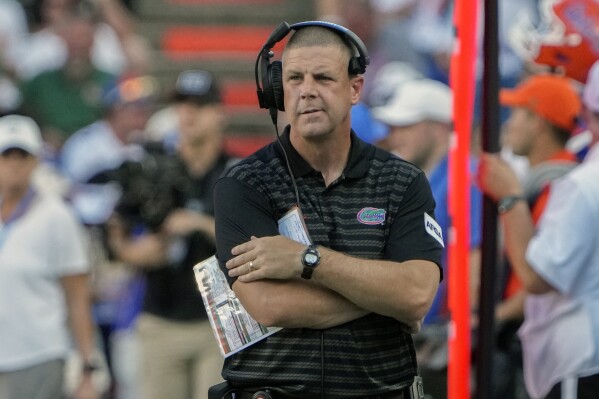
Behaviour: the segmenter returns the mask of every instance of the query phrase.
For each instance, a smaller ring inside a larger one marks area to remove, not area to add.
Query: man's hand
[[[135,238],[129,238],[119,243],[118,247],[113,246],[116,254],[119,259],[124,262],[135,266],[147,268],[163,267],[167,259],[167,239],[161,235],[152,233]]]
[[[95,399],[99,398],[99,394],[94,386],[91,375],[82,376],[80,383],[73,395],[73,399]]]
[[[480,157],[477,179],[478,185],[483,192],[496,201],[510,195],[522,195],[522,189],[515,173],[509,165],[496,154],[484,153]]]
[[[201,231],[206,233],[213,238],[214,234],[214,218],[210,216],[185,209],[176,209],[170,213],[162,225],[162,231],[168,235],[184,236],[189,234],[194,231]]]
[[[238,277],[239,281],[248,282],[264,279],[290,279],[299,277],[303,269],[301,261],[301,254],[305,250],[306,246],[290,239],[280,236],[263,237],[261,238],[252,237],[251,240],[235,247],[231,251],[234,257],[228,261],[226,265],[229,270],[229,276]]]

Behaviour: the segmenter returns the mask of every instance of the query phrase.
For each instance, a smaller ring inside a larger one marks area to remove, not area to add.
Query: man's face
[[[590,109],[586,107],[584,109],[584,116],[588,126],[588,128],[591,132],[593,136],[597,140],[599,140],[599,112],[594,112]]]
[[[180,155],[187,165],[192,169],[196,166],[212,162],[215,155],[220,152],[220,145],[225,127],[226,120],[222,106],[218,104],[199,105],[192,102],[181,102],[176,105],[176,110],[179,122],[179,139],[178,150]]]
[[[133,103],[125,106],[125,113],[127,121],[129,122],[131,131],[140,131],[144,129],[146,125],[150,115],[150,110],[148,105],[143,103]]]
[[[115,123],[122,127],[119,134],[120,138],[123,142],[128,143],[137,139],[146,126],[150,114],[150,110],[147,104],[140,102],[132,102],[134,103],[120,104],[114,107],[112,111],[112,117]]]
[[[397,126],[391,127],[389,135],[386,139],[389,151],[421,168],[426,166],[437,144],[432,127],[431,122],[425,121],[406,126]]]
[[[504,140],[504,144],[511,148],[516,155],[526,156],[530,153],[533,142],[533,129],[537,122],[534,114],[525,108],[520,107],[516,107],[512,109],[509,119],[506,122],[505,130],[503,140]]]
[[[186,139],[193,140],[205,139],[208,135],[219,134],[224,130],[224,125],[225,121],[222,106],[215,104],[199,105],[193,102],[187,101],[177,103],[176,108],[179,124],[179,129],[181,136]]]
[[[37,164],[37,158],[23,150],[15,148],[12,148],[0,153],[0,187],[7,190],[26,187],[28,186],[31,179],[31,176]]]
[[[91,50],[94,43],[95,27],[91,21],[79,18],[80,19],[75,18],[67,22],[67,26],[63,26],[61,33],[68,50],[69,58],[78,60],[82,59],[85,60],[89,59]]]
[[[296,132],[304,139],[315,139],[327,136],[337,128],[349,128],[350,124],[349,116],[352,105],[358,102],[363,82],[362,76],[350,78],[348,74],[348,55],[342,49],[332,46],[313,46],[287,49],[283,56],[283,68],[282,73],[286,114],[292,128],[292,132]]]

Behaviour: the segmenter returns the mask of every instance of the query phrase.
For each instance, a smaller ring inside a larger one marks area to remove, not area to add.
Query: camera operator
[[[131,188],[124,190],[122,200],[111,219],[108,229],[109,246],[117,258],[144,271],[146,278],[146,290],[142,311],[136,323],[140,352],[141,398],[198,399],[204,397],[208,387],[221,380],[220,373],[223,360],[213,335],[193,273],[193,265],[215,253],[213,207],[213,186],[232,160],[223,151],[223,136],[225,120],[218,88],[212,75],[202,70],[182,71],[176,82],[174,103],[178,124],[178,140],[175,154],[153,153],[157,174],[150,177],[158,191],[156,197],[147,199],[151,206],[144,212],[132,212],[135,207],[124,203],[126,198],[144,191]],[[170,207],[165,212],[160,209],[165,203]],[[179,162],[182,168],[178,170],[173,160]]]

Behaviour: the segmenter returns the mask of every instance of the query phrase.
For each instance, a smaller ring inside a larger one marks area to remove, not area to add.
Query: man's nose
[[[300,93],[302,97],[309,97],[314,96],[316,92],[316,88],[315,81],[313,78],[305,78],[302,83],[301,85],[301,89]]]

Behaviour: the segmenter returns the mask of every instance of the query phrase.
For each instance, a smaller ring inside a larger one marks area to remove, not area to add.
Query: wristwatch
[[[512,195],[504,197],[498,201],[497,211],[500,215],[504,214],[510,210],[520,201],[526,200],[527,199],[523,196],[519,195]]]
[[[85,361],[82,366],[82,370],[83,374],[87,375],[90,374],[99,369],[99,366],[95,363],[91,361]]]
[[[305,279],[311,279],[314,269],[320,264],[321,257],[316,245],[309,245],[302,254],[301,261],[304,267],[302,272],[301,277]]]

